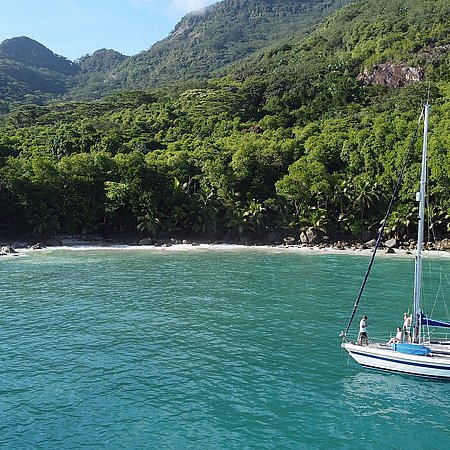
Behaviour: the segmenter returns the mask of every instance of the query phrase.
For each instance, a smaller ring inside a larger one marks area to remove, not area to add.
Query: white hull
[[[408,374],[423,377],[445,379],[450,380],[450,355],[432,354],[427,356],[407,354],[392,350],[391,348],[384,345],[376,344],[371,344],[368,346],[362,346],[351,343],[343,343],[342,347],[346,349],[351,356],[361,365],[365,367],[392,372]]]
[[[426,343],[423,344],[430,348],[435,355],[441,355],[439,354],[446,355],[450,355],[450,341],[444,341],[440,342]]]
[[[422,377],[434,378],[450,380],[450,341],[438,341],[417,345],[409,343],[401,343],[395,344],[394,349],[385,344],[378,344],[372,343],[367,346],[356,345],[355,343],[347,342],[342,343],[342,347],[361,365],[370,368]],[[423,312],[420,307],[422,287],[422,246],[424,234],[427,167],[427,140],[429,108],[430,104],[426,103],[422,112],[424,119],[424,129],[422,155],[420,183],[420,189],[416,196],[419,203],[419,213],[417,243],[417,253],[415,261],[414,292],[414,304],[413,313],[411,317],[412,333],[416,341],[421,341],[422,321]],[[382,226],[379,232],[376,245],[362,285],[346,330],[343,333],[343,337],[347,335],[358,305],[378,247],[384,230],[384,225],[389,217],[393,201],[398,192],[399,184],[402,178],[405,165],[403,165]],[[438,324],[433,326],[447,326],[442,321],[430,321]],[[361,324],[359,330],[364,330]]]

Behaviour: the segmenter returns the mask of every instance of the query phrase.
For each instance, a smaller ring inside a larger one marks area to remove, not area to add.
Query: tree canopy
[[[265,239],[272,232],[296,234],[305,227],[317,227],[329,235],[361,239],[378,230],[399,171],[415,131],[422,101],[429,97],[432,104],[430,124],[430,172],[428,229],[441,237],[450,229],[449,76],[447,32],[450,21],[448,4],[443,0],[434,0],[432,11],[426,10],[427,0],[362,0],[340,8],[309,35],[283,42],[257,53],[222,76],[180,87],[118,92],[95,101],[67,101],[41,105],[15,105],[0,123],[0,232],[48,235],[59,233],[132,232],[138,230],[147,234],[169,233],[175,235]],[[415,193],[419,182],[420,141],[416,142],[388,230],[392,235],[412,238],[416,213]],[[424,23],[416,19],[426,15]]]

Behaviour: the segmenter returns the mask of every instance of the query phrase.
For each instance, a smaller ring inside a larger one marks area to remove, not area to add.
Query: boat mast
[[[413,319],[414,323],[413,342],[420,342],[421,314],[420,304],[421,296],[422,274],[422,248],[424,233],[424,216],[425,202],[426,186],[427,164],[427,146],[428,124],[429,108],[430,106],[427,102],[424,106],[424,126],[423,139],[422,160],[421,169],[420,190],[416,195],[416,199],[419,203],[418,237],[417,238],[417,254],[415,262],[414,295],[414,300]]]

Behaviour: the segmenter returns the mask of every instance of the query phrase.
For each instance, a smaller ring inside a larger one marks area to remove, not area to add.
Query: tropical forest
[[[450,4],[447,0],[225,0],[208,7],[202,15],[187,14],[168,37],[135,56],[126,56],[108,48],[71,62],[28,37],[15,37],[0,43],[0,236],[27,236],[82,235],[166,237],[248,243],[272,243],[291,236],[297,239],[302,231],[313,228],[331,240],[370,240],[379,229],[403,164],[409,152],[401,187],[385,229],[389,236],[402,240],[414,239],[417,211],[415,194],[419,186],[421,138],[418,122],[423,102],[430,102],[427,230],[439,240],[450,232]]]

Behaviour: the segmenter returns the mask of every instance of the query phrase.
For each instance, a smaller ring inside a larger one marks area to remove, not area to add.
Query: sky
[[[26,36],[39,42],[57,54],[64,56],[72,61],[102,48],[114,49],[126,55],[133,55],[149,48],[157,41],[166,37],[185,14],[192,11],[197,11],[220,0],[47,0],[0,0],[0,42],[13,37]]]

